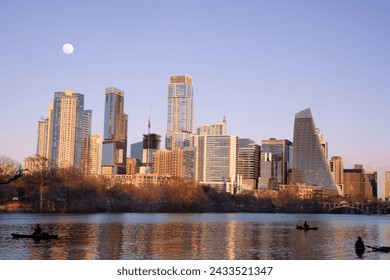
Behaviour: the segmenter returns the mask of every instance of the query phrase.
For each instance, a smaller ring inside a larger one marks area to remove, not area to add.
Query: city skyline
[[[141,141],[147,130],[148,115],[151,115],[151,132],[164,135],[166,128],[166,86],[169,75],[189,73],[194,79],[194,128],[207,124],[217,124],[224,115],[227,119],[227,133],[259,142],[272,137],[292,141],[294,114],[306,108],[311,108],[315,120],[329,146],[329,157],[340,156],[344,158],[344,168],[353,168],[354,164],[363,164],[366,170],[378,171],[379,197],[383,196],[384,171],[390,169],[390,164],[385,160],[390,156],[389,145],[390,133],[386,128],[389,81],[388,27],[389,21],[386,11],[390,9],[390,4],[385,1],[341,1],[313,2],[265,1],[220,1],[188,3],[169,1],[162,3],[151,1],[143,3],[124,1],[79,3],[70,1],[37,4],[22,1],[0,3],[0,18],[7,40],[0,55],[2,63],[0,67],[2,89],[1,96],[3,105],[1,120],[6,137],[0,138],[0,153],[21,162],[36,151],[37,123],[41,116],[46,117],[47,105],[54,92],[70,89],[84,94],[86,107],[94,111],[91,133],[103,135],[104,89],[114,85],[126,91],[125,112],[128,116],[128,145]],[[74,53],[70,55],[62,53],[62,46],[66,43],[74,44]],[[116,16],[106,20],[108,13]]]

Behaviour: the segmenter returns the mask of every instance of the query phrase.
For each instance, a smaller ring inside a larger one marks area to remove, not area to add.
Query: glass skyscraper
[[[171,150],[176,148],[180,148],[184,146],[188,146],[189,141],[192,134],[193,126],[193,96],[192,77],[188,75],[175,75],[170,77],[170,82],[167,87],[168,105],[167,131],[165,145],[166,149]]]
[[[295,116],[293,143],[294,146],[293,159],[292,178],[291,183],[298,184],[302,184],[314,186],[319,186],[331,191],[337,192],[338,190],[335,183],[334,178],[331,173],[330,168],[326,159],[324,150],[321,143],[310,109],[309,108],[299,112]]]
[[[126,174],[127,143],[127,116],[124,112],[124,92],[114,87],[108,87],[105,92],[105,103],[104,126],[104,130],[102,152],[102,175],[115,174]]]

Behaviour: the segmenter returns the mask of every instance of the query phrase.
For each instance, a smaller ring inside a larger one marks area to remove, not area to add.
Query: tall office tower
[[[90,144],[89,161],[90,165],[89,170],[89,174],[99,175],[101,174],[102,156],[102,138],[100,135],[96,134],[92,134],[90,137]]]
[[[292,172],[292,177],[291,182],[297,184],[313,185],[322,187],[330,193],[341,193],[339,189],[336,185],[333,177],[330,171],[329,165],[325,157],[324,150],[320,142],[320,139],[310,110],[309,108],[295,114],[294,133],[294,138],[293,140],[294,146]]]
[[[48,153],[47,155],[48,149],[47,150],[48,142],[48,126],[49,120],[47,119],[41,119],[38,123],[38,132],[37,145],[36,156],[46,158],[48,158]]]
[[[110,87],[105,89],[105,105],[104,126],[103,145],[102,168],[102,175],[125,174],[126,172],[127,144],[127,116],[124,112],[124,92],[114,87]]]
[[[288,176],[289,172],[292,168],[293,146],[292,142],[285,139],[281,139],[271,138],[268,140],[262,140],[262,147],[261,156],[260,171],[259,188],[264,189],[272,189],[277,190],[279,185],[284,184],[288,184]]]
[[[143,146],[142,161],[142,165],[140,169],[140,173],[152,173],[153,171],[153,157],[155,152],[160,149],[161,137],[160,135],[154,134],[145,134],[143,139]]]
[[[197,128],[197,135],[226,135],[226,119],[224,116],[223,122],[219,123],[220,124],[204,125],[202,126]]]
[[[52,118],[51,127],[51,151],[50,158],[53,165],[59,168],[63,168],[72,167],[81,168],[82,154],[82,144],[83,130],[86,126],[83,126],[84,110],[84,95],[69,90],[62,92],[56,92],[54,95],[54,99],[52,113],[50,113]]]
[[[183,147],[183,148],[171,150],[160,150],[155,152],[154,157],[154,173],[161,175],[168,175],[174,177],[181,178],[190,181],[195,181],[195,170],[196,166],[195,162],[196,152],[196,147]]]
[[[376,198],[378,197],[378,193],[377,176],[377,172],[375,171],[366,171],[366,174],[368,178],[369,182],[371,186],[372,196]]]
[[[323,137],[323,134],[320,133],[320,129],[317,128],[317,132],[320,142],[321,145],[324,151],[324,155],[326,160],[328,160],[328,142],[325,141]]]
[[[134,175],[139,172],[140,167],[138,159],[134,158],[127,158],[126,163],[126,174],[129,175]]]
[[[390,170],[386,170],[388,171],[385,171],[385,199],[390,199]]]
[[[241,186],[237,185],[240,183],[237,177],[238,141],[238,137],[228,135],[208,136],[195,135],[191,137],[191,145],[197,148],[196,159],[196,180],[202,184],[207,184],[222,190],[233,193]]]
[[[140,165],[142,163],[143,147],[143,141],[139,141],[141,142],[134,143],[130,145],[131,152],[130,154],[131,158],[136,158]]]
[[[363,165],[359,164],[355,164],[354,169],[344,169],[344,180],[343,184],[344,188],[343,196],[363,196],[367,198],[372,198],[372,190],[369,179],[363,167]]]
[[[176,148],[180,148],[184,146],[188,146],[189,141],[193,128],[193,96],[192,77],[188,75],[174,75],[170,77],[170,82],[167,87],[168,105],[168,113],[167,130],[165,144],[166,149],[171,150]]]
[[[239,139],[238,155],[237,168],[237,174],[242,175],[242,189],[247,190],[253,190],[257,188],[258,179],[260,175],[260,145],[256,144],[253,140],[247,139]]]
[[[82,143],[82,157],[81,168],[83,173],[86,174],[90,174],[90,162],[90,151],[91,137],[92,115],[92,110],[84,110],[83,118],[83,122]]]
[[[339,156],[333,156],[329,162],[330,170],[334,178],[336,185],[338,185],[343,193],[344,172],[344,169],[343,158]]]

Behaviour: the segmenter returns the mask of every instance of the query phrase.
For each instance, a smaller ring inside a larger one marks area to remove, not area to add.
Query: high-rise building
[[[344,172],[344,167],[343,158],[339,156],[333,156],[329,162],[330,170],[334,178],[336,185],[340,187],[341,191],[343,192]]]
[[[90,165],[88,171],[90,172],[87,174],[92,174],[99,175],[101,174],[102,156],[102,138],[100,135],[96,134],[92,134],[90,137],[90,144],[89,163]]]
[[[129,175],[134,175],[139,172],[140,167],[138,159],[134,158],[127,158],[126,163],[126,174]]]
[[[104,126],[103,145],[102,168],[102,175],[117,174],[126,174],[127,142],[127,116],[124,112],[124,92],[114,87],[108,87],[105,92],[105,105]]]
[[[204,125],[202,126],[197,128],[197,135],[226,135],[226,119],[225,116],[223,120],[220,124]]]
[[[84,171],[84,174],[91,174],[91,164],[90,159],[91,161],[90,152],[91,137],[92,115],[92,110],[84,110],[83,118],[83,122],[82,143],[82,157],[81,168],[83,173]]]
[[[344,178],[343,187],[344,185],[343,194],[345,196],[362,196],[368,198],[372,198],[372,190],[370,182],[368,177],[363,167],[363,165],[359,164],[355,164],[354,169],[344,169]]]
[[[292,168],[293,145],[291,141],[284,139],[271,138],[268,140],[262,140],[262,148],[261,155],[259,187],[261,189],[272,189],[277,190],[280,184],[288,184],[288,176],[289,172]]]
[[[228,192],[235,193],[240,187],[240,183],[237,177],[238,141],[238,137],[229,135],[209,136],[195,135],[191,137],[191,145],[197,148],[196,157],[196,180],[202,184],[206,184]]]
[[[72,167],[81,168],[82,156],[83,151],[82,146],[82,142],[85,126],[83,125],[84,115],[84,95],[69,90],[62,92],[56,92],[54,95],[53,109],[50,113],[51,117],[50,130],[51,134],[50,143],[51,151],[50,156],[51,164],[59,168],[63,168]]]
[[[142,163],[143,149],[143,141],[139,141],[141,142],[134,143],[130,145],[131,153],[131,158],[136,158],[140,165]]]
[[[188,75],[174,75],[170,77],[170,82],[167,87],[168,107],[168,111],[167,130],[165,144],[166,149],[170,150],[183,147],[188,145],[191,134],[192,136],[193,124],[193,94],[192,77]]]
[[[376,171],[366,171],[366,174],[368,178],[369,182],[371,186],[371,188],[372,196],[376,198],[378,197],[378,194],[377,173]]]
[[[143,135],[143,146],[142,161],[142,165],[140,169],[140,173],[152,173],[153,171],[153,163],[154,153],[158,150],[160,149],[161,137],[160,135],[151,133]]]
[[[385,199],[390,199],[390,170],[386,170],[388,171],[385,171]]]
[[[46,158],[48,158],[48,147],[47,149],[48,143],[48,126],[49,120],[47,119],[43,119],[38,122],[38,132],[37,145],[36,156]]]
[[[253,190],[257,188],[257,184],[260,173],[260,145],[256,144],[253,140],[247,139],[239,139],[238,155],[237,168],[237,174],[242,175],[242,190]]]
[[[180,178],[191,181],[195,181],[195,173],[196,163],[195,165],[196,147],[183,147],[183,148],[171,150],[160,150],[155,152],[154,157],[154,173],[160,175],[166,175],[174,177]]]
[[[322,187],[328,191],[328,193],[341,193],[334,180],[333,176],[330,171],[329,165],[325,156],[325,152],[320,140],[310,109],[309,108],[295,114],[294,133],[294,137],[293,141],[294,145],[293,159],[292,176],[291,182],[295,184],[302,184]]]

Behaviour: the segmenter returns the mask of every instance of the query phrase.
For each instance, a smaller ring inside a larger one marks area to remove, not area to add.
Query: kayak
[[[297,225],[296,224],[296,229],[303,230],[318,230],[318,227],[305,227]]]
[[[39,235],[34,235],[32,234],[28,235],[24,234],[20,234],[12,233],[11,235],[15,238],[23,238],[40,239],[57,239],[58,237],[58,235],[57,234],[53,235],[45,233],[43,233]]]
[[[375,251],[390,252],[390,246],[384,246],[378,247],[370,246],[366,246],[368,247]]]

